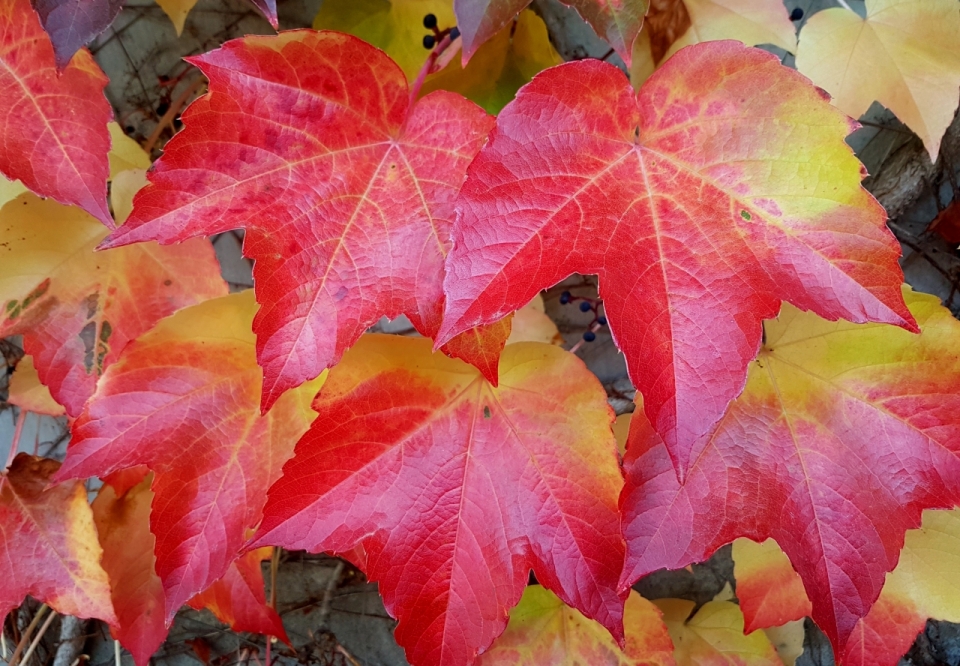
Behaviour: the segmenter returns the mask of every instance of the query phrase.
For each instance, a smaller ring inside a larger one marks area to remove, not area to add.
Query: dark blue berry
[[[583,337],[584,341],[589,342],[593,342],[596,338],[596,334],[590,330],[588,330],[583,333]]]
[[[423,17],[423,26],[428,29],[432,29],[436,28],[438,24],[437,18],[433,13],[429,13]]]
[[[451,29],[450,33],[450,37],[451,41],[452,41],[460,37],[460,31],[458,27],[455,27]]]
[[[560,304],[565,305],[571,302],[571,294],[568,290],[561,293],[559,300]]]
[[[435,46],[436,42],[435,36],[431,35],[425,35],[423,38],[423,45],[425,49],[431,49]]]
[[[596,320],[599,325],[603,326],[607,325],[607,320],[605,316],[603,315],[599,315]]]
[[[590,311],[592,308],[591,304],[587,301],[582,301],[579,306],[580,311],[585,313],[586,312]]]
[[[790,21],[798,21],[802,19],[804,15],[804,12],[802,8],[796,7],[790,15]]]

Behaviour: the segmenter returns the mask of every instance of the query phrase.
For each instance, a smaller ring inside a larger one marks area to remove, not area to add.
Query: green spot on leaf
[[[484,410],[484,418],[488,419],[491,418],[491,411],[489,407],[485,405]]]
[[[740,215],[744,220],[749,221],[752,219],[752,215],[747,211],[745,210],[740,210]]]

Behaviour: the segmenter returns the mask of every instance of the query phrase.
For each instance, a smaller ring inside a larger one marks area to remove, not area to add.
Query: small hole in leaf
[[[752,215],[747,211],[745,210],[740,210],[740,215],[744,220],[749,221],[752,219]]]
[[[484,410],[484,418],[488,419],[491,418],[491,412],[489,407],[485,405]]]

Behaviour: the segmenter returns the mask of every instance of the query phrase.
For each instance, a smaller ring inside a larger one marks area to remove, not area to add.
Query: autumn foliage
[[[865,17],[840,6],[815,14],[797,35],[780,0],[569,0],[627,67],[591,58],[561,64],[528,0],[393,0],[389,12],[360,15],[338,0],[326,0],[315,27],[237,39],[189,60],[208,81],[155,163],[113,123],[103,74],[84,45],[110,25],[120,3],[0,0],[0,336],[15,336],[27,354],[11,380],[10,401],[22,410],[69,417],[72,438],[63,463],[13,451],[0,481],[0,608],[5,615],[30,595],[60,613],[100,619],[141,666],[161,645],[180,607],[208,608],[232,628],[288,639],[281,618],[266,600],[260,564],[279,548],[341,555],[376,582],[413,666],[540,664],[778,664],[796,656],[796,620],[809,615],[828,636],[841,663],[894,665],[930,617],[960,621],[960,324],[936,299],[906,287],[885,210],[861,184],[867,173],[845,141],[874,100],[895,112],[935,159],[960,99],[960,7],[955,0],[867,0]],[[603,315],[593,303],[595,327],[608,326],[638,393],[624,456],[618,452],[606,391],[578,357],[560,347],[538,295],[575,274],[597,274]],[[705,560],[733,542],[737,590],[701,606],[679,599],[646,600],[630,588],[644,575]],[[229,295],[208,236],[243,228],[243,254],[253,261],[254,290]],[[368,333],[377,320],[404,315],[417,337]],[[162,3],[180,31],[193,3]],[[797,56],[794,70],[756,44],[772,44]],[[276,27],[276,3],[254,2]],[[103,481],[90,505],[83,481]]]

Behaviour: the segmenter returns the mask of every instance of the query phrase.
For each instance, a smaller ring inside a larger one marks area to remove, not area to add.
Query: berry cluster
[[[458,27],[454,27],[450,29],[439,30],[437,18],[434,14],[430,13],[423,18],[423,26],[434,33],[423,36],[423,46],[427,49],[431,49],[442,40],[445,36],[449,34],[451,42],[460,36],[460,32]]]
[[[584,332],[583,337],[584,341],[589,342],[593,342],[596,338],[595,328],[607,325],[607,320],[605,315],[599,314],[599,309],[602,305],[602,301],[583,297],[574,296],[568,291],[563,291],[560,296],[559,300],[560,304],[565,305],[579,301],[579,308],[581,312],[585,313],[593,311],[594,317],[589,326],[587,331]]]

